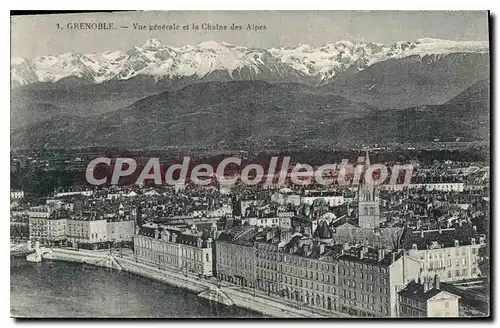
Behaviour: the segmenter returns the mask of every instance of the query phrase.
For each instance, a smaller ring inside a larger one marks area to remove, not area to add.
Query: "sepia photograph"
[[[490,319],[492,291],[490,197],[491,129],[490,64],[490,11],[325,11],[139,11],[44,13],[10,12],[10,316],[17,319],[91,318],[288,319],[300,318],[337,320],[354,319]]]

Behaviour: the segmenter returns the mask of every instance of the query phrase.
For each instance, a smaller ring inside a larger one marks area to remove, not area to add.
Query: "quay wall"
[[[196,293],[200,293],[212,287],[216,286],[215,282],[188,275],[184,275],[180,270],[163,270],[140,263],[136,262],[132,256],[118,257],[112,257],[106,252],[99,251],[76,250],[56,248],[42,248],[43,259],[81,263],[120,270],[168,284],[179,288],[183,288]],[[326,317],[316,312],[305,309],[299,309],[288,305],[278,299],[266,296],[257,295],[253,296],[250,292],[239,287],[226,284],[219,289],[230,298],[235,306],[258,312],[271,317],[294,318],[313,318]]]

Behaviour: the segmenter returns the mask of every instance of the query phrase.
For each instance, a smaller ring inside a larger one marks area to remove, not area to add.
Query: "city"
[[[320,185],[248,186],[241,183],[228,188],[215,182],[206,187],[192,184],[168,186],[132,185],[58,189],[46,197],[26,200],[23,190],[12,190],[11,195],[11,236],[15,250],[21,254],[31,253],[37,244],[46,251],[71,250],[75,252],[90,250],[102,254],[111,254],[113,258],[128,258],[138,263],[182,277],[203,281],[212,286],[207,296],[210,300],[227,304],[234,304],[226,290],[236,289],[249,298],[271,298],[294,311],[325,317],[453,317],[489,315],[489,269],[488,265],[489,167],[483,163],[472,163],[445,161],[424,165],[414,161],[417,168],[409,185],[371,184],[324,186]],[[370,163],[370,154],[366,150],[357,160]]]
[[[492,177],[491,16],[490,11],[254,11],[144,11],[45,13],[11,12],[10,77],[10,281],[10,314],[12,318],[219,319],[326,319],[330,321],[386,319],[492,319],[493,251]]]

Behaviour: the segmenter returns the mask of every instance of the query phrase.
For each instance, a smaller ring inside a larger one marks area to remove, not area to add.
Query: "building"
[[[243,227],[234,233],[235,238],[216,241],[217,274],[223,280],[249,287],[253,285],[257,289],[270,295],[283,298],[285,302],[315,308],[322,311],[329,311],[363,317],[397,317],[397,293],[420,274],[420,264],[418,260],[407,255],[402,251],[392,251],[370,247],[343,245],[329,245],[298,233],[290,235],[280,229]],[[250,270],[254,262],[254,273]]]
[[[85,190],[70,190],[66,191],[62,190],[60,191],[56,191],[54,194],[54,198],[58,198],[71,196],[82,195],[87,197],[92,196],[94,192],[92,190],[88,190],[84,189]]]
[[[417,278],[420,273],[420,264],[418,260],[399,251],[390,252],[385,249],[358,246],[348,248],[344,247],[342,254],[338,259],[338,276],[340,312],[362,317],[397,317],[398,309],[398,292],[404,288],[408,282]]]
[[[216,273],[219,280],[230,282],[245,287],[254,288],[255,278],[255,249],[253,243],[253,239],[258,232],[258,230],[251,226],[240,226],[229,230],[220,234],[215,243],[216,265]]]
[[[460,297],[451,293],[439,289],[439,277],[436,275],[434,279],[426,279],[425,283],[417,282],[412,282],[404,289],[398,293],[399,301],[399,317],[459,317],[459,301]]]
[[[94,249],[105,246],[108,240],[107,233],[107,220],[101,216],[95,213],[81,213],[83,214],[71,216],[67,221],[67,239],[75,246],[80,246],[94,248]]]
[[[427,191],[455,192],[462,192],[466,189],[466,185],[463,183],[455,183],[451,182],[449,183],[421,183],[399,184],[386,184],[380,185],[380,190],[395,191],[401,191],[409,189],[423,189]]]
[[[212,248],[212,238],[204,236],[200,233],[196,234],[189,233],[185,233],[179,230],[155,225],[153,226],[143,226],[137,230],[134,236],[134,254],[138,262],[150,265],[165,270],[178,270],[186,275],[189,273],[208,277],[213,275]]]
[[[28,211],[29,229],[29,240],[35,240],[44,242],[48,240],[48,219],[52,214],[55,210],[55,206],[45,205],[30,207]]]
[[[132,242],[134,237],[135,229],[135,220],[130,218],[124,218],[114,217],[112,218],[107,218],[107,235],[108,241],[113,242]]]
[[[38,206],[30,207],[28,211],[28,216],[31,218],[46,218],[50,217],[53,212],[55,211],[56,207],[52,205],[42,205]]]
[[[24,191],[22,190],[14,190],[10,192],[10,198],[13,199],[20,199],[24,198]]]
[[[345,201],[343,195],[333,191],[308,191],[301,199],[301,203],[311,205],[320,199],[324,201],[327,205],[332,207],[344,205]]]
[[[52,243],[61,243],[67,239],[67,221],[69,217],[67,210],[60,209],[62,210],[57,210],[53,212],[51,216],[47,220],[47,240]]]
[[[486,246],[485,235],[478,235],[474,228],[469,223],[459,223],[449,228],[441,229],[414,231],[407,230],[402,238],[403,247],[407,250],[409,256],[419,259],[421,262],[422,276],[433,276],[437,274],[442,282],[450,282],[476,278],[480,277],[481,273],[479,265],[479,249]]]
[[[291,229],[291,216],[265,216],[263,217],[248,217],[242,219],[242,224],[247,223],[252,226],[263,227],[279,227]]]

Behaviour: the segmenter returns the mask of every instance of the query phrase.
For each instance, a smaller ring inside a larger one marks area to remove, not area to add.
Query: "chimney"
[[[454,245],[455,247],[459,247],[459,241],[458,240],[454,240]]]
[[[395,261],[395,256],[396,254],[393,250],[392,255],[392,263],[396,262]]]
[[[473,227],[474,231],[477,231],[477,228],[475,224]]]
[[[424,231],[425,230],[421,229],[421,238],[424,238]]]
[[[320,250],[320,255],[324,253],[325,251],[325,245],[324,244],[320,244],[319,246]]]
[[[426,292],[429,290],[429,279],[426,275],[426,277],[424,277],[423,286],[423,291]]]
[[[342,249],[344,250],[348,250],[350,247],[349,243],[343,243],[343,245]]]
[[[304,244],[303,247],[305,256],[306,254],[307,256],[310,252],[309,251],[310,245],[308,244]]]
[[[175,243],[176,243],[177,239],[177,234],[175,233],[173,233],[171,237],[172,238],[172,242]]]
[[[440,289],[440,279],[438,274],[436,274],[434,278],[434,288],[438,290]]]
[[[412,249],[414,250],[418,250],[418,248],[417,244],[412,244]]]
[[[157,228],[156,228],[154,232],[154,239],[159,239],[159,232]]]
[[[439,228],[439,234],[442,234],[442,229],[440,225]]]

